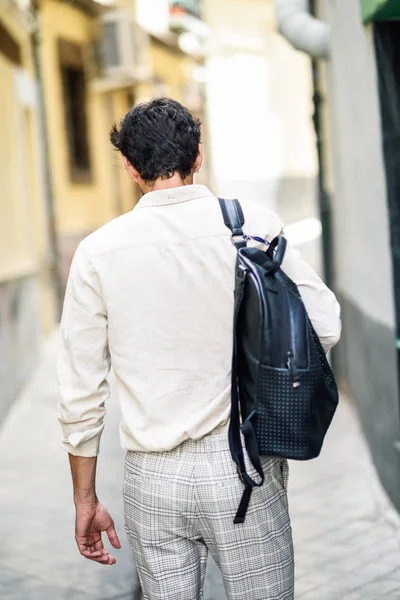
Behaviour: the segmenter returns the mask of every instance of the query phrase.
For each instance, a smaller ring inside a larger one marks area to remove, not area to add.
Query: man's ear
[[[198,146],[198,152],[194,165],[194,171],[197,172],[199,171],[202,165],[203,158],[202,153],[202,147],[200,143]]]
[[[125,156],[123,156],[123,159],[124,165],[128,173],[132,180],[138,183],[140,179],[140,175],[139,173]]]

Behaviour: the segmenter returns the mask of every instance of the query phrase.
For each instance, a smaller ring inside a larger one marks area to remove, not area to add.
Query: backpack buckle
[[[232,243],[236,248],[237,244],[244,243],[242,242],[247,243],[248,239],[247,235],[242,233],[243,234],[232,234],[231,237],[231,241]]]

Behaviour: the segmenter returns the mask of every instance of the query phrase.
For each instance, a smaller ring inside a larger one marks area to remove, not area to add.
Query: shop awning
[[[366,24],[372,21],[378,21],[394,19],[400,19],[400,0],[361,0],[361,6],[363,23]]]

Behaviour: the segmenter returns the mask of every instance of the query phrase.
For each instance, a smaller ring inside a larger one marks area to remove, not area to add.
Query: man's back
[[[83,432],[72,431],[72,445],[80,445],[99,425],[95,417],[102,417],[109,390],[105,382],[111,363],[115,373],[122,412],[121,433],[122,445],[126,450],[163,451],[172,449],[187,439],[198,439],[227,422],[230,414],[230,375],[232,347],[234,268],[236,252],[224,223],[217,198],[203,185],[190,185],[147,193],[133,211],[109,223],[84,240],[74,257],[61,329],[64,333],[64,348],[60,365],[60,379],[72,385],[72,393],[86,398],[89,389],[93,389],[93,377],[99,378],[98,364],[103,363],[103,381],[96,381],[98,395],[92,395],[93,416]],[[336,302],[333,296],[305,263],[291,249],[285,262],[289,274],[299,285],[314,325],[322,338],[321,325],[329,331],[337,323],[327,320]],[[246,218],[245,232],[271,239],[282,231],[282,223],[274,213],[257,205],[243,203]],[[71,382],[72,364],[79,364],[75,356],[76,352],[95,357],[104,345],[105,332],[110,356],[84,362],[85,368],[76,373],[76,380]],[[74,423],[75,415],[68,412],[69,390],[61,385],[62,396],[65,400],[65,411],[60,403],[67,439],[70,423]],[[90,336],[79,336],[77,348],[68,324],[92,329]],[[92,305],[92,315],[87,314],[85,304]],[[106,318],[107,330],[100,326]],[[318,324],[313,315],[320,312]],[[325,298],[316,290],[319,285]]]
[[[64,314],[62,329],[68,330],[68,318],[85,326],[89,324],[88,315],[82,312],[82,301],[88,291],[93,298],[92,287],[97,288],[98,312],[106,316],[109,353],[117,381],[117,388],[123,416],[121,431],[123,447],[130,450],[159,451],[172,449],[188,438],[198,439],[228,421],[230,409],[230,374],[231,362],[235,249],[223,221],[217,198],[203,185],[191,185],[146,194],[133,211],[111,222],[84,240],[77,252],[71,272],[71,282],[78,264],[82,264],[82,280],[74,286],[74,293],[67,292],[68,312]],[[272,237],[280,232],[281,223],[274,213],[264,209],[261,222],[258,207],[245,205],[247,231]],[[86,364],[85,372],[80,374],[77,386],[90,376],[90,364]],[[66,341],[64,357],[68,363],[73,360]],[[92,339],[93,347],[81,350],[90,353],[95,352],[96,340]]]

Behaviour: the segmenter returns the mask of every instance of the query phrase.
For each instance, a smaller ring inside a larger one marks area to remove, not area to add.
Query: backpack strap
[[[236,465],[239,477],[245,487],[238,510],[234,519],[234,524],[240,524],[244,522],[248,507],[251,497],[253,488],[261,486],[264,482],[264,475],[261,463],[255,432],[251,420],[255,413],[254,411],[247,417],[241,425],[241,414],[237,367],[237,351],[236,328],[239,313],[243,297],[245,283],[244,278],[236,285],[235,294],[234,327],[233,354],[232,363],[231,386],[231,415],[228,436],[231,455]],[[261,480],[257,482],[248,475],[245,464],[241,434],[241,431],[243,435],[246,449],[250,460],[253,466],[256,470]]]
[[[231,388],[231,414],[228,437],[231,455],[236,465],[239,477],[243,483],[245,488],[234,520],[234,524],[244,523],[253,488],[261,486],[265,480],[260,458],[255,432],[251,419],[255,414],[255,410],[241,423],[241,411],[237,367],[237,350],[236,329],[239,313],[243,298],[245,282],[245,273],[242,277],[236,277],[235,293],[233,354],[232,361]],[[232,233],[231,239],[237,250],[246,247],[248,238],[243,232],[242,228],[245,221],[242,209],[238,200],[229,200],[219,199],[219,201],[225,224]],[[241,433],[242,433],[249,459],[261,479],[257,482],[248,475],[245,464]]]
[[[237,199],[231,200],[227,200],[219,198],[219,203],[223,216],[225,225],[229,228],[232,234],[231,238],[234,245],[239,249],[246,246],[246,239],[242,228],[245,221],[243,211],[239,201]],[[240,238],[238,240],[234,238]]]

